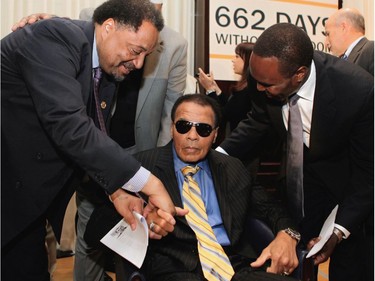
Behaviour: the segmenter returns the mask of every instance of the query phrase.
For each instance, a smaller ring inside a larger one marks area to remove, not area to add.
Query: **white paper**
[[[333,233],[335,219],[337,213],[338,205],[335,206],[335,207],[327,218],[320,232],[319,237],[321,238],[319,242],[314,245],[307,255],[306,258],[308,258],[314,255],[320,251]]]
[[[105,245],[118,254],[132,263],[139,268],[142,266],[146,253],[148,245],[148,227],[146,219],[141,215],[135,212],[132,213],[136,216],[137,226],[133,232],[129,224],[122,219],[119,223],[108,232],[100,241]]]

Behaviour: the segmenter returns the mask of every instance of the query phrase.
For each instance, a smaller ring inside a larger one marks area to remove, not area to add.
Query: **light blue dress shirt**
[[[222,246],[226,246],[230,245],[229,239],[225,229],[223,223],[214,186],[210,169],[207,160],[205,160],[194,164],[199,166],[200,170],[192,177],[196,180],[201,190],[202,199],[205,205],[209,223],[211,226],[218,241]],[[173,146],[173,153],[175,173],[177,178],[181,199],[183,195],[182,195],[184,179],[181,169],[190,164],[184,162],[179,159],[175,150]]]

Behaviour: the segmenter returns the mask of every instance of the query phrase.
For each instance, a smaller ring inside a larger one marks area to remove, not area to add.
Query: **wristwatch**
[[[338,244],[342,241],[343,237],[343,235],[342,231],[341,231],[337,228],[336,227],[333,229],[333,233],[337,236],[338,240],[337,244]]]
[[[295,230],[291,228],[287,228],[287,229],[282,230],[292,238],[296,240],[298,245],[299,241],[300,243],[301,238],[301,234]]]

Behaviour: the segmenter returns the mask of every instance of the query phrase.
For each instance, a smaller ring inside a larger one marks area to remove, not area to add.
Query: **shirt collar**
[[[94,37],[92,53],[92,67],[93,69],[99,67],[99,60],[97,51],[96,40],[96,35],[94,31]]]
[[[306,81],[301,87],[298,91],[297,94],[300,98],[311,101],[313,101],[314,95],[315,86],[316,78],[316,69],[314,61],[313,60],[310,67],[310,71],[308,79]]]
[[[362,36],[360,37],[356,40],[353,42],[352,43],[347,49],[344,54],[345,54],[348,58],[350,54],[353,49],[361,39],[365,37],[366,36]]]

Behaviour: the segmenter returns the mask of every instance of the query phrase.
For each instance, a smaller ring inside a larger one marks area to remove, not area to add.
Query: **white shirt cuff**
[[[128,191],[133,192],[138,192],[142,190],[149,178],[151,174],[151,172],[141,166],[140,168],[132,178],[126,183],[122,186],[122,188]]]
[[[334,224],[334,227],[340,230],[343,234],[343,239],[347,239],[350,235],[350,232],[345,228],[337,224]]]
[[[215,150],[224,154],[229,155],[224,149],[219,146],[215,149]]]

